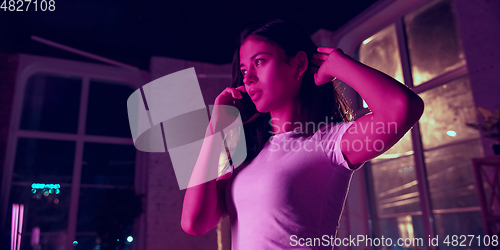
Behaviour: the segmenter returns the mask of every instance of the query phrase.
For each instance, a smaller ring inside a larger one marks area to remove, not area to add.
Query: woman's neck
[[[283,105],[279,108],[271,111],[270,114],[271,118],[272,134],[279,134],[291,131],[298,127],[301,127],[301,120],[299,117],[297,106],[298,107],[296,102],[290,102],[285,105]]]

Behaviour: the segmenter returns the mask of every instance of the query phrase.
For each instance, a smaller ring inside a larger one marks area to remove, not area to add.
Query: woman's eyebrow
[[[253,59],[259,55],[264,54],[270,55],[270,53],[266,52],[257,52],[257,53],[253,55],[250,59]],[[240,65],[240,68],[244,66],[244,65],[242,62]]]

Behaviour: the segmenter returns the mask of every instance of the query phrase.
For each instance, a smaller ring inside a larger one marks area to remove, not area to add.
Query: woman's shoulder
[[[354,122],[342,122],[340,123],[327,123],[322,126],[316,131],[315,135],[319,141],[320,140],[330,139],[338,136],[342,136],[346,131]]]

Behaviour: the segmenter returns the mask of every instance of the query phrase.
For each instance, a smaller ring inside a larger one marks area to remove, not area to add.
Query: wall
[[[458,27],[467,63],[467,68],[469,73],[470,83],[475,105],[477,107],[483,107],[492,110],[500,108],[500,51],[499,47],[500,43],[500,1],[490,0],[455,0],[454,2],[456,13]],[[494,140],[482,136],[482,142],[485,156],[493,155],[492,145]]]
[[[193,236],[188,234],[183,231],[180,225],[182,206],[185,190],[179,190],[170,158],[168,153],[148,153],[147,210],[146,216],[147,226],[145,249],[149,250],[172,249],[187,249],[191,250],[202,249],[217,249],[217,235],[215,229],[202,236]],[[228,65],[216,65],[204,63],[187,61],[169,58],[157,57],[152,57],[150,63],[151,81],[161,77],[187,68],[194,67],[197,74],[200,86],[206,105],[213,104],[216,96],[226,87],[230,85],[230,77],[231,67]]]

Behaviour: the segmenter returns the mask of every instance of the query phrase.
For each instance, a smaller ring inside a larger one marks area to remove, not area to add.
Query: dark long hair
[[[230,87],[234,88],[243,85],[243,76],[240,70],[240,61],[239,52],[241,46],[248,37],[269,43],[283,49],[286,57],[285,61],[296,55],[298,51],[303,51],[307,54],[308,62],[308,67],[304,74],[299,93],[297,98],[298,102],[297,110],[302,123],[312,122],[312,124],[319,124],[328,120],[329,123],[339,123],[353,121],[352,111],[346,100],[339,92],[336,85],[329,83],[317,86],[314,81],[314,75],[311,69],[313,53],[315,53],[317,48],[311,39],[299,26],[292,22],[278,19],[275,19],[269,22],[252,24],[241,32],[239,40],[239,45],[233,57],[233,81]],[[245,161],[249,161],[256,157],[270,138],[272,134],[272,127],[270,123],[271,117],[269,113],[262,113],[256,120],[243,125],[247,149],[247,156]],[[312,130],[307,129],[297,136],[309,136],[315,133],[317,129],[314,125]],[[245,107],[245,109],[256,109],[252,102],[244,104],[249,105],[254,107]]]

